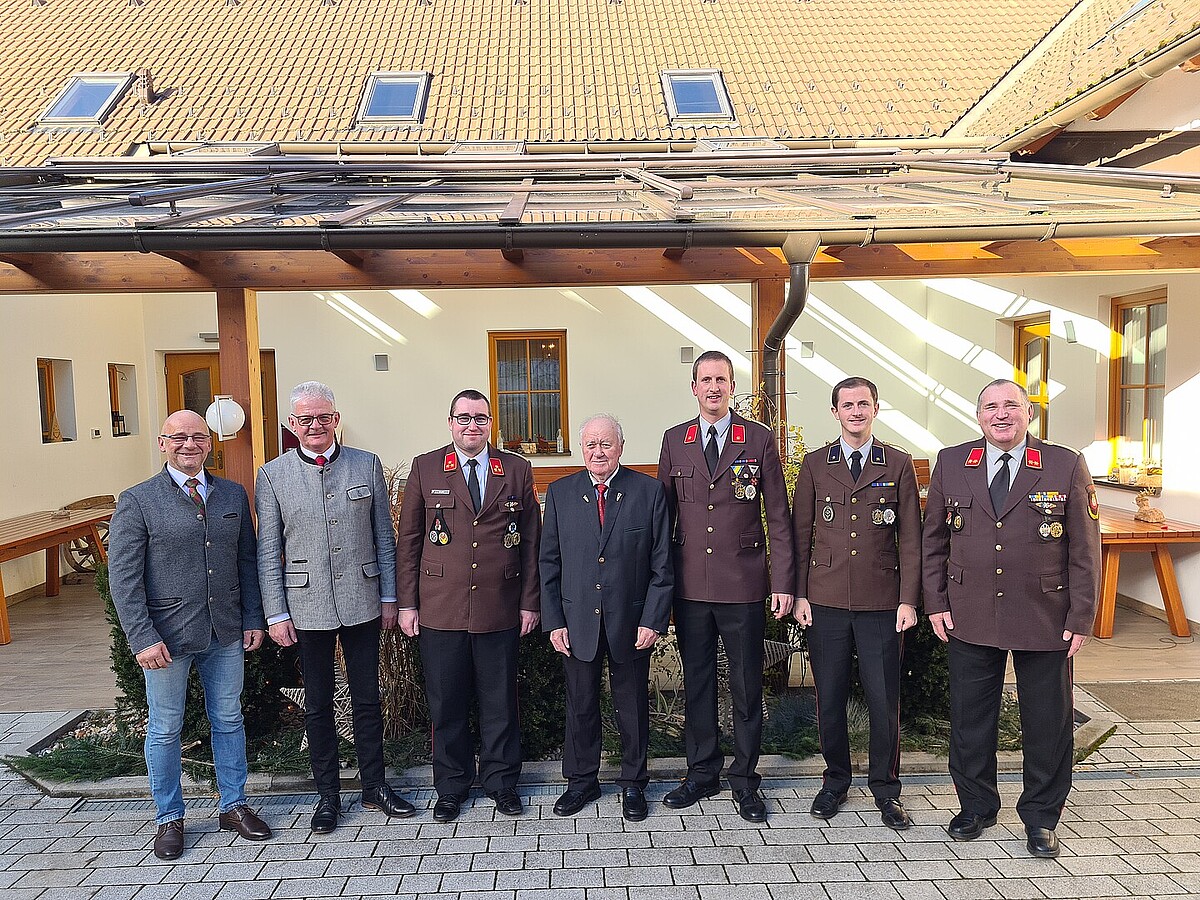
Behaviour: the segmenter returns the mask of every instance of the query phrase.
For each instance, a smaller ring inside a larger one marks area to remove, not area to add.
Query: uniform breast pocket
[[[947,495],[945,499],[945,508],[944,512],[946,524],[952,534],[970,534],[971,530],[972,510],[972,496],[953,496]]]
[[[694,466],[673,466],[670,470],[670,476],[679,502],[693,502],[693,486]]]
[[[368,499],[373,495],[370,487],[366,485],[362,485],[348,488],[346,492],[348,500],[354,501]]]
[[[844,490],[838,489],[831,489],[817,495],[816,508],[816,518],[820,528],[840,531],[845,529],[847,516],[846,509],[846,494]]]

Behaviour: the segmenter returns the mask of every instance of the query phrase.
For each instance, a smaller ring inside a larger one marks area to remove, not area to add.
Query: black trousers
[[[597,784],[602,746],[602,729],[600,709],[600,693],[602,673],[606,656],[608,660],[610,686],[622,748],[621,771],[616,783],[622,787],[645,787],[649,780],[647,767],[650,652],[642,653],[623,663],[613,661],[602,622],[595,660],[586,663],[573,656],[563,657],[566,692],[566,721],[562,770],[569,790],[586,790]]]
[[[900,796],[899,763],[899,686],[903,636],[895,631],[896,615],[894,610],[872,611],[854,611],[814,604],[812,608],[812,623],[808,630],[809,657],[816,690],[819,738],[826,765],[823,788],[839,793],[845,792],[852,782],[851,755],[847,722],[847,706],[850,694],[853,657],[857,647],[859,671],[870,719],[868,786],[877,803]]]
[[[478,701],[480,740],[478,775],[483,788],[490,793],[516,786],[521,770],[521,751],[516,678],[519,628],[481,634],[420,628],[419,639],[432,724],[432,757],[434,786],[439,796],[467,797],[476,776],[475,754],[469,719],[472,697]]]
[[[353,712],[354,740],[362,787],[368,789],[384,784],[383,730],[380,706],[379,673],[379,618],[354,626],[343,626],[334,630],[296,630],[305,689],[305,729],[308,740],[313,776],[318,793],[322,795],[337,795],[340,789],[338,747],[338,736],[335,728],[333,703],[334,691],[335,643],[340,638],[344,656]]]
[[[1073,729],[1072,664],[1065,651],[1011,651],[1016,676],[1023,745],[1023,790],[1016,807],[1021,820],[1029,827],[1055,828],[1070,790],[1073,755]],[[949,767],[962,809],[985,817],[996,813],[1001,806],[997,786],[997,760],[998,722],[1008,650],[971,644],[951,638],[949,646],[951,709],[951,741]]]
[[[702,784],[718,782],[725,760],[720,750],[717,714],[717,639],[722,639],[729,664],[729,682],[733,708],[734,760],[727,773],[728,782],[734,791],[758,789],[761,779],[756,769],[761,747],[763,721],[762,708],[763,643],[765,628],[763,603],[719,603],[677,599],[674,604],[675,627],[683,666],[685,694],[685,742],[690,778]]]

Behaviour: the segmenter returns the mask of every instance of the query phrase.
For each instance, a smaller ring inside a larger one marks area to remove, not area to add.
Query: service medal
[[[450,541],[450,536],[448,532],[443,531],[438,534],[438,543],[443,546],[447,545]]]
[[[822,519],[828,524],[833,522],[835,517],[834,508],[830,505],[826,505],[822,511]]]
[[[1050,525],[1050,534],[1052,538],[1057,539],[1061,538],[1064,533],[1064,527],[1061,522],[1055,522]]]
[[[877,525],[882,525],[884,522],[884,513],[882,509],[877,508],[873,510],[871,515],[873,524]]]
[[[503,540],[503,544],[506,549],[511,549],[514,545],[512,539],[513,536],[510,534],[506,534]]]
[[[747,500],[754,500],[757,494],[757,487],[753,484],[747,484],[744,489],[744,495]]]
[[[746,491],[744,486],[738,481],[734,486],[734,495],[737,500],[746,500]]]
[[[886,508],[883,512],[883,521],[885,525],[891,525],[895,523],[896,519],[896,512],[890,508]]]
[[[439,531],[435,528],[429,532],[429,539],[431,543],[437,544],[438,542]]]
[[[1044,521],[1039,525],[1038,530],[1039,536],[1044,540],[1049,540],[1052,535],[1052,528],[1050,522]]]
[[[964,520],[961,514],[956,512],[953,516],[952,527],[954,531],[961,532],[964,526]]]

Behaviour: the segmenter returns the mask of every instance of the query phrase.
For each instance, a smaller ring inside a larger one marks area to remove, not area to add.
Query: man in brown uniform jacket
[[[520,815],[524,809],[516,790],[521,764],[516,676],[519,639],[539,625],[540,590],[537,564],[541,517],[528,461],[488,445],[491,419],[489,400],[476,390],[464,390],[453,399],[448,420],[453,443],[413,459],[401,513],[397,551],[399,625],[406,635],[419,637],[433,731],[433,760],[436,822],[453,821],[477,774],[468,715],[472,697],[478,700],[480,737],[479,776],[483,788],[502,814]]]
[[[732,361],[721,352],[702,353],[693,365],[692,386],[701,414],[665,432],[658,469],[673,520],[673,556],[676,570],[674,618],[683,666],[685,690],[685,742],[689,768],[687,777],[663,799],[668,808],[681,809],[719,792],[724,759],[719,749],[717,713],[717,638],[722,639],[729,662],[735,747],[734,762],[726,774],[740,815],[749,822],[764,822],[767,814],[756,767],[761,748],[763,645],[765,618],[762,604],[769,596],[776,619],[791,612],[794,575],[791,521],[776,439],[769,429],[729,411],[734,385]],[[765,537],[761,515],[765,508],[768,532]],[[771,550],[770,571],[767,564],[767,536]]]
[[[1010,381],[998,379],[985,387],[978,398],[977,417],[985,438],[946,449],[938,455],[928,496],[923,537],[923,601],[936,635],[949,643],[951,703],[950,770],[962,809],[947,826],[952,839],[972,840],[995,822],[1000,800],[996,785],[997,728],[1007,657],[1012,651],[1023,732],[1024,788],[1017,804],[1032,856],[1055,857],[1060,851],[1055,829],[1070,789],[1073,752],[1072,661],[1092,627],[1100,570],[1100,541],[1096,495],[1084,458],[1073,450],[1026,435],[1033,411],[1024,388]]]
[[[865,378],[851,377],[834,386],[831,408],[842,429],[839,440],[805,454],[793,496],[793,528],[796,545],[796,620],[808,628],[808,648],[817,695],[819,734],[826,765],[822,787],[811,805],[812,816],[831,819],[845,802],[852,777],[847,711],[853,656],[857,650],[859,672],[870,715],[869,787],[886,826],[902,831],[913,824],[900,801],[899,758],[899,687],[903,632],[916,623],[921,577],[921,515],[918,490],[911,455],[872,437],[872,426],[879,409],[877,387]]]

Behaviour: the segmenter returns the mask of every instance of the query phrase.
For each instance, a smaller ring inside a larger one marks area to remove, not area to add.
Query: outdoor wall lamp
[[[205,419],[211,431],[215,433],[218,440],[223,441],[235,437],[240,430],[245,425],[246,417],[244,411],[231,395],[215,395],[212,403],[208,408],[205,414]]]

